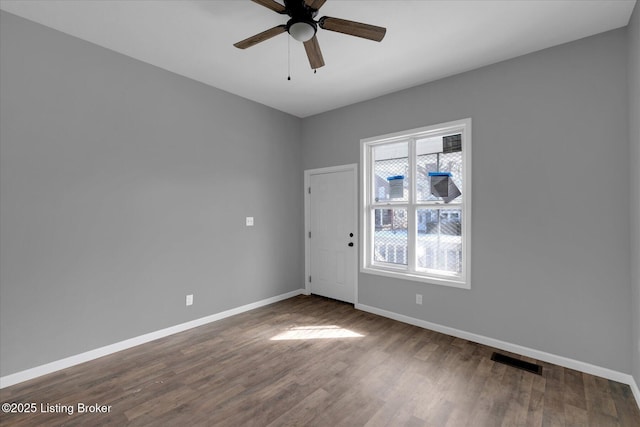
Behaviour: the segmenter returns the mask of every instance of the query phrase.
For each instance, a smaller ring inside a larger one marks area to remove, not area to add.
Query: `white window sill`
[[[364,267],[360,269],[361,273],[383,276],[431,284],[435,285],[453,287],[463,289],[470,289],[470,285],[468,281],[456,280],[410,273],[403,271],[397,271],[374,267]]]

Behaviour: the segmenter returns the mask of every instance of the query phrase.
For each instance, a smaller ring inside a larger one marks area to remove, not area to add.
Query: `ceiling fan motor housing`
[[[285,9],[283,14],[287,14],[293,19],[300,21],[309,21],[313,22],[313,18],[317,15],[318,11],[319,10],[313,9],[306,4],[304,0],[284,0]]]

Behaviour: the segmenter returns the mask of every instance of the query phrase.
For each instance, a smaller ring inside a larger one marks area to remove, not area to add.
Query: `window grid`
[[[455,128],[436,132],[407,136],[394,140],[363,141],[363,159],[366,163],[369,176],[363,189],[366,194],[364,208],[369,237],[365,236],[363,270],[380,269],[380,273],[387,272],[404,275],[411,279],[468,288],[469,241],[465,199],[470,198],[469,185],[465,186],[465,172],[469,174],[469,158],[463,150],[469,150],[470,119],[463,124],[457,122]],[[446,176],[443,182],[449,184],[449,191],[440,196],[432,194],[430,171]],[[424,138],[430,139],[426,145],[440,138],[443,149],[437,152],[427,152],[421,144]],[[398,185],[397,179],[402,180],[402,186]]]

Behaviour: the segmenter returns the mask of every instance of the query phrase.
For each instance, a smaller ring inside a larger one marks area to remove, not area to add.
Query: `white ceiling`
[[[1,9],[162,68],[300,117],[304,117],[407,88],[531,52],[627,25],[636,0],[434,1],[328,0],[317,17],[326,15],[387,27],[387,36],[380,43],[319,29],[318,38],[326,64],[315,75],[310,68],[302,45],[291,38],[291,81],[287,81],[288,69],[287,55],[289,35],[282,34],[246,50],[237,49],[232,44],[276,25],[285,23],[287,18],[248,0],[210,1],[192,0],[0,0]]]

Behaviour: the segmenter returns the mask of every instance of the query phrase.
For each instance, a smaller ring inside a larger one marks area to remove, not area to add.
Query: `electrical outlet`
[[[193,294],[190,294],[186,295],[186,306],[190,306],[193,305]]]
[[[423,298],[422,294],[416,294],[416,304],[421,305],[422,305],[423,299]]]
[[[249,226],[254,226],[254,217],[246,217],[246,226],[251,227]]]

